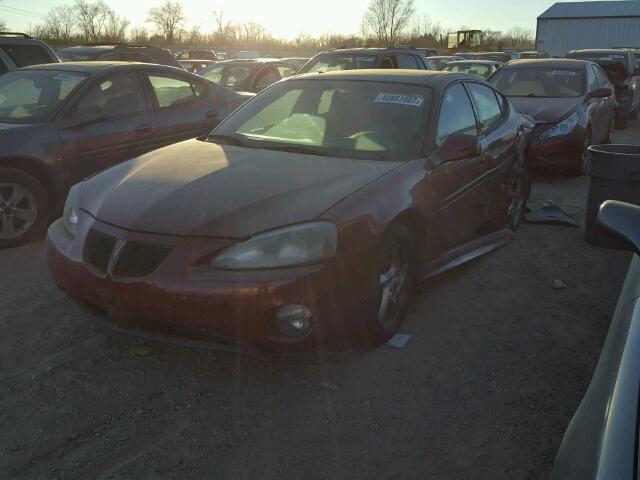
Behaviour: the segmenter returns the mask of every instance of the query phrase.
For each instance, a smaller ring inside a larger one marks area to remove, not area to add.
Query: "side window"
[[[496,91],[494,91],[495,95],[500,106],[501,111],[503,116],[506,116],[509,110],[509,105],[507,99],[500,93]]]
[[[2,59],[0,59],[0,75],[8,72],[8,67],[7,67]]]
[[[413,55],[405,54],[400,54],[396,56],[398,63],[398,69],[418,69],[418,65]]]
[[[596,90],[599,86],[599,82],[596,75],[594,68],[591,66],[587,69],[587,81],[588,91]]]
[[[5,45],[1,47],[4,51],[18,68],[32,65],[52,63],[53,59],[45,49],[36,45],[18,45]]]
[[[469,83],[467,85],[472,96],[478,112],[481,129],[483,134],[487,133],[498,124],[502,116],[502,111],[494,92],[491,88],[475,83]]]
[[[398,68],[397,66],[397,62],[395,56],[390,56],[383,59],[380,66],[381,69],[391,69]]]
[[[93,84],[76,105],[71,114],[75,118],[81,118],[98,115],[108,118],[119,117],[143,112],[146,108],[144,92],[138,76],[132,73],[115,75],[98,83]]]
[[[286,78],[296,74],[298,70],[294,68],[286,65],[281,65],[277,67],[277,69],[281,78]]]
[[[131,62],[152,63],[156,63],[148,56],[144,54],[132,52],[125,52],[121,53],[115,53],[103,55],[99,60],[102,61],[122,61]]]
[[[429,69],[430,67],[430,62],[426,61],[419,57],[415,55],[412,55],[413,59],[416,64],[418,69]]]
[[[466,90],[461,83],[448,88],[444,95],[439,116],[436,140],[438,146],[442,145],[446,139],[453,134],[464,134],[476,136],[478,135],[476,119],[471,102]]]
[[[160,108],[167,108],[194,102],[200,95],[200,89],[192,83],[182,79],[157,75],[149,75],[149,81]]]
[[[266,88],[281,79],[281,77],[278,71],[275,67],[267,67],[259,72],[254,83],[256,89],[260,90]]]

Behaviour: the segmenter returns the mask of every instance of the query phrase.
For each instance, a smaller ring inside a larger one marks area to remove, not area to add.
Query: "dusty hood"
[[[402,163],[334,158],[211,144],[194,140],[189,140],[150,153],[107,170],[85,181],[80,194],[80,207],[100,220],[126,229],[164,234],[209,236],[244,237],[279,226],[313,219],[353,192],[396,167]]]
[[[557,123],[578,109],[583,104],[583,97],[573,98],[540,98],[518,97],[510,97],[509,101],[519,112],[527,114],[534,118],[537,123]]]

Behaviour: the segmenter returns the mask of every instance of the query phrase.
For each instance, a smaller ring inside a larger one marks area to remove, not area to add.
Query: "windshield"
[[[319,55],[312,60],[301,73],[320,72],[325,72],[339,70],[366,69],[375,67],[376,56],[371,55],[341,54],[327,53]]]
[[[500,70],[488,81],[497,89],[509,97],[535,97],[558,98],[577,98],[584,94],[585,87],[584,72],[576,69],[552,68],[536,68],[510,68]]]
[[[0,121],[7,123],[35,123],[46,120],[87,76],[81,73],[52,70],[19,70],[0,76]]]
[[[456,62],[448,64],[448,65],[443,69],[450,72],[459,73],[465,73],[483,78],[487,78],[491,72],[491,66],[484,64],[462,64],[459,62]]]
[[[286,81],[276,85],[244,106],[214,131],[211,141],[228,141],[252,148],[294,149],[298,151],[337,157],[384,160],[405,160],[418,157],[424,130],[424,121],[431,107],[431,90],[421,86],[381,82],[308,80]]]
[[[245,84],[251,75],[251,69],[249,65],[235,64],[215,64],[203,68],[199,73],[199,75],[211,81],[232,89],[238,88]]]

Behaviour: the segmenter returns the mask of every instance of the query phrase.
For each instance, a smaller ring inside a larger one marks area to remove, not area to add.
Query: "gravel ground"
[[[42,243],[0,252],[0,430],[0,478],[267,478],[420,478],[529,479],[546,478],[568,422],[586,388],[598,357],[630,257],[628,253],[597,248],[583,242],[581,229],[524,224],[509,246],[421,285],[412,305],[403,331],[414,336],[406,348],[347,348],[275,355],[239,355],[147,342],[109,330],[66,299],[51,282],[44,264]],[[588,179],[547,177],[535,179],[532,204],[553,201],[582,223]],[[640,126],[634,123],[617,141],[640,143]],[[554,279],[567,285],[562,291],[552,289]]]

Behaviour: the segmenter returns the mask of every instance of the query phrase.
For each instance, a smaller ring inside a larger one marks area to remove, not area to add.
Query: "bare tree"
[[[173,44],[175,39],[182,31],[185,18],[183,6],[176,0],[166,0],[161,6],[152,8],[148,12],[147,21],[156,25],[158,30],[164,37],[169,44]]]
[[[102,40],[105,27],[113,11],[108,5],[101,0],[91,3],[84,0],[76,0],[73,7],[76,14],[76,24],[81,35],[89,42],[98,42]]]
[[[7,24],[4,20],[0,19],[0,31],[4,31],[8,30]]]
[[[147,29],[143,27],[131,28],[129,37],[131,42],[138,45],[144,45],[148,44],[150,39],[149,37],[149,33]]]
[[[42,28],[46,37],[51,41],[58,43],[68,43],[73,37],[76,21],[75,8],[69,5],[61,5],[56,7],[55,7],[48,12],[45,22]]]
[[[371,0],[368,8],[364,15],[363,22],[367,32],[371,31],[378,41],[379,45],[390,46],[396,44],[407,27],[414,12],[414,0]]]
[[[214,43],[221,45],[227,45],[233,36],[234,32],[233,22],[229,20],[225,20],[224,9],[219,11],[214,11],[213,13],[214,19],[216,23],[217,28],[213,35]]]
[[[111,42],[120,43],[125,41],[126,34],[126,30],[130,23],[131,22],[124,17],[119,15],[113,10],[109,9],[104,29],[103,40]]]

